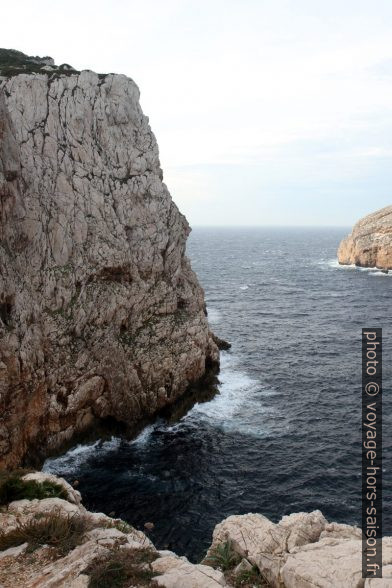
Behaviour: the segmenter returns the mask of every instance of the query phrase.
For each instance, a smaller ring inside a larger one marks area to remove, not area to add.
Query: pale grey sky
[[[388,0],[186,0],[78,0],[18,0],[2,5],[0,46],[18,49],[32,55],[51,55],[58,63],[67,62],[79,69],[123,73],[133,78],[140,87],[142,106],[158,139],[165,180],[176,202],[192,224],[249,224],[350,225],[363,214],[392,203],[392,2]]]

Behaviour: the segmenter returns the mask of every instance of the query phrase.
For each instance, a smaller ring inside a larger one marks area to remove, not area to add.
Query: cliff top
[[[48,56],[43,57],[33,56],[29,56],[20,51],[9,49],[0,48],[0,76],[9,78],[22,73],[60,73],[63,75],[69,75],[81,73],[68,64],[55,65],[54,59]]]

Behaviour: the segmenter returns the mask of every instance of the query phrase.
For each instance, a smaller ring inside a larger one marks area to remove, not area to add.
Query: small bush
[[[21,472],[3,473],[0,478],[0,505],[4,505],[16,500],[29,499],[27,500],[50,498],[56,497],[64,499],[68,498],[66,490],[58,484],[49,481],[39,482],[32,480],[23,480],[22,477],[26,472],[22,471]]]
[[[90,577],[89,584],[89,588],[124,588],[131,585],[144,586],[150,586],[154,573],[148,568],[148,564],[157,559],[157,554],[151,549],[147,548],[131,550],[119,549],[114,550],[103,559],[92,562],[84,572]]]
[[[81,543],[83,536],[89,528],[88,524],[84,518],[77,515],[65,515],[60,511],[54,510],[24,524],[20,524],[17,528],[7,533],[4,532],[0,533],[0,550],[3,550],[20,545],[27,542],[31,551],[42,545],[48,545],[57,549],[60,554],[64,555]]]
[[[209,565],[215,568],[219,568],[223,571],[227,571],[237,565],[241,560],[240,556],[233,550],[232,542],[229,540],[225,542],[218,544],[203,561],[202,564]]]

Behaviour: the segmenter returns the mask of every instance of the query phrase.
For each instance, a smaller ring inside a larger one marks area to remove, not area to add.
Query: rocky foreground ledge
[[[341,242],[338,251],[338,260],[341,265],[350,265],[354,264],[363,267],[375,267],[386,270],[392,269],[392,206],[388,206],[366,216],[357,222],[354,227],[352,233]]]
[[[0,583],[1,587],[54,588],[157,586],[171,588],[266,587],[285,588],[375,588],[392,586],[392,537],[383,539],[383,579],[361,579],[361,532],[358,528],[336,523],[328,523],[320,511],[293,514],[284,517],[276,525],[261,514],[232,515],[215,527],[211,546],[202,563],[194,564],[170,551],[157,550],[146,534],[121,520],[88,511],[82,506],[80,493],[63,479],[49,474],[33,473],[8,474],[1,480],[0,489],[1,510],[0,515]],[[20,499],[6,502],[12,496]]]

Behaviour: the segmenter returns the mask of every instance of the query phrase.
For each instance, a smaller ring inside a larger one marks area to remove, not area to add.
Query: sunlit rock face
[[[375,267],[387,270],[392,269],[392,206],[388,206],[376,212],[368,215],[356,223],[351,234],[341,242],[338,251],[338,260],[340,264],[345,265],[354,264],[363,267]]]
[[[77,72],[68,66],[55,67],[52,59],[27,58],[0,50],[0,383],[1,406],[0,437],[0,466],[16,466],[33,447],[44,455],[108,416],[131,425],[177,399],[191,383],[201,378],[207,366],[218,362],[218,351],[208,327],[203,292],[184,252],[190,228],[163,184],[156,140],[140,107],[138,86],[124,75],[98,75],[90,71]]]

